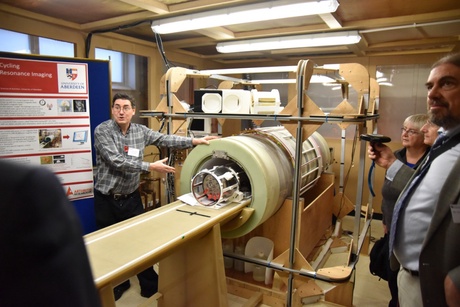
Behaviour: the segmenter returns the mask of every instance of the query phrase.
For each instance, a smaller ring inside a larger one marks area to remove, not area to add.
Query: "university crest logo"
[[[68,79],[75,80],[77,78],[78,74],[78,69],[74,68],[66,68],[66,75]]]

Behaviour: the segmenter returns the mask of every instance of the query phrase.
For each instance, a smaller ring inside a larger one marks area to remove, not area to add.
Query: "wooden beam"
[[[5,4],[0,3],[0,11],[5,12],[10,15],[16,15],[28,18],[32,20],[37,20],[41,22],[45,22],[51,24],[68,27],[69,28],[78,30],[79,26],[77,23],[66,21],[65,20],[47,16],[41,14],[35,13],[31,11],[22,9]],[[3,18],[1,22],[4,22]]]
[[[170,13],[168,6],[163,3],[160,2],[155,0],[119,0],[121,1],[131,5],[139,7],[159,15]]]
[[[177,40],[165,42],[163,42],[163,46],[168,49],[178,49],[186,47],[188,48],[190,47],[205,46],[214,45],[217,43],[216,42],[205,37],[200,37],[196,38],[192,38]]]
[[[367,46],[369,50],[382,49],[387,48],[391,48],[412,47],[410,46],[417,47],[425,46],[428,47],[433,47],[434,45],[438,45],[455,44],[459,42],[459,39],[456,35],[455,37],[439,38],[431,38],[411,40],[407,40],[394,42],[378,43]]]
[[[360,41],[356,44],[346,45],[347,48],[357,56],[365,56],[365,54],[364,50],[366,50],[368,45],[367,40],[362,36]]]
[[[412,55],[421,55],[425,54],[442,53],[449,53],[453,51],[455,47],[454,46],[456,45],[451,45],[453,46],[449,46],[437,48],[427,48],[425,49],[407,50],[383,51],[381,52],[367,52],[367,56],[391,56]]]
[[[117,26],[124,25],[143,20],[147,20],[157,15],[151,12],[143,11],[145,12],[134,13],[106,19],[93,22],[86,23],[81,25],[81,30],[87,31],[91,31],[103,29],[112,28]]]
[[[324,14],[320,14],[318,15],[327,25],[330,29],[335,29],[342,28],[342,22],[336,18],[334,14],[330,13],[326,13]]]
[[[238,4],[240,3],[245,4],[248,0],[228,0],[224,1],[208,0],[197,0],[193,1],[185,1],[180,3],[168,5],[171,12],[180,12],[194,10],[198,8],[201,10],[206,9],[217,9],[223,7],[227,7],[231,4]]]
[[[425,14],[407,15],[394,17],[370,19],[354,21],[344,22],[344,28],[351,28],[363,30],[394,26],[408,25],[416,23],[424,23],[441,21],[452,20],[458,20],[458,16],[460,16],[460,9],[456,9],[458,10],[453,10],[438,12],[427,13]]]
[[[235,36],[233,32],[223,27],[215,27],[213,28],[212,28],[196,30],[196,32],[216,40],[220,40],[231,39],[235,38]]]
[[[300,34],[313,33],[313,32],[324,31],[324,24],[321,23],[317,24],[295,27],[272,28],[260,30],[240,32],[236,32],[235,35],[238,38],[254,38],[267,36],[271,35],[276,36],[280,36]]]

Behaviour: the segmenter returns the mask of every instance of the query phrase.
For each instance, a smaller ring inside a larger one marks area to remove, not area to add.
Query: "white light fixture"
[[[343,32],[337,32],[314,34],[301,35],[255,39],[236,41],[218,43],[216,47],[218,52],[223,53],[229,53],[268,50],[302,48],[324,46],[330,46],[356,44],[360,41],[361,37],[357,31],[345,31]]]
[[[335,82],[335,79],[329,76],[323,75],[312,75],[309,83],[322,83],[322,84],[331,82]]]
[[[183,15],[175,17],[153,20],[151,26],[153,31],[159,34],[175,33],[180,32],[222,26],[270,20],[312,15],[330,13],[335,12],[339,4],[337,0],[317,0],[313,1],[289,0],[281,0],[279,1],[265,1],[261,3],[246,5],[191,14]]]

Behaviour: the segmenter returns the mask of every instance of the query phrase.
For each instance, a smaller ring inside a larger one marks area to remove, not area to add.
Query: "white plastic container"
[[[260,282],[264,282],[266,277],[266,267],[261,265],[255,264],[254,263],[253,270],[253,279],[256,281]],[[263,260],[266,260],[266,257],[264,252],[263,251],[259,251],[255,258]]]

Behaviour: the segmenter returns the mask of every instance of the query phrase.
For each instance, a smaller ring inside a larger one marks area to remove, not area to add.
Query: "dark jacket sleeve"
[[[415,172],[415,170],[404,164],[403,164],[399,170],[398,171],[390,185],[392,188],[398,191],[399,191],[400,194],[405,187],[407,183],[408,183]]]

